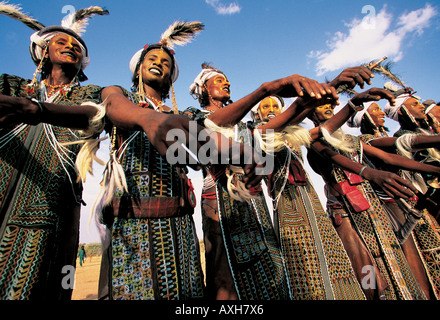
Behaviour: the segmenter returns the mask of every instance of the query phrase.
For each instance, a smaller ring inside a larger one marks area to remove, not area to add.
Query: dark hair
[[[138,61],[132,78],[132,91],[135,92],[138,90],[139,75],[138,74],[139,69],[145,58],[146,54],[150,51],[154,49],[163,49],[172,59],[172,64],[170,74],[172,74],[174,70],[175,64],[174,56],[170,50],[170,49],[160,44],[154,44],[149,46],[143,50]],[[161,94],[162,100],[166,100],[169,96],[169,92],[171,87],[171,80],[170,82],[163,92]]]

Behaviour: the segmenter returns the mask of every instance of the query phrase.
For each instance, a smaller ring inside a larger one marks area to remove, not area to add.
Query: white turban
[[[73,37],[78,40],[78,43],[81,49],[82,55],[83,57],[81,63],[81,70],[83,70],[89,65],[90,61],[87,49],[80,39],[81,38],[71,30],[59,26],[55,26],[49,27],[33,33],[30,37],[31,42],[29,50],[30,48],[31,57],[37,66],[43,57],[43,52],[47,45],[48,41],[58,34],[63,33]],[[46,32],[44,31],[52,29],[54,31]]]
[[[400,108],[408,98],[412,97],[410,94],[406,93],[396,97],[395,101],[395,105],[393,106],[388,102],[384,108],[384,111],[388,118],[398,121],[398,112]]]
[[[351,116],[347,122],[347,125],[354,128],[359,127],[361,126],[361,122],[363,117],[369,106],[374,103],[378,103],[374,101],[370,101],[372,102],[367,102],[363,103],[364,107],[363,109],[357,112]]]
[[[201,96],[203,91],[203,87],[206,81],[215,76],[220,75],[225,77],[225,74],[218,70],[219,69],[204,68],[198,75],[194,80],[194,82],[190,85],[189,90],[191,95],[197,99]]]
[[[134,54],[130,61],[129,66],[132,75],[135,75],[136,69],[137,64],[138,64],[143,51],[147,49],[149,47],[144,47],[146,48],[141,49]],[[179,68],[176,60],[172,54],[171,57],[173,60],[174,66],[173,71],[171,75],[171,81],[174,83],[177,79],[179,75]],[[151,45],[151,50],[156,49],[160,49],[160,47],[155,45]]]
[[[432,109],[433,108],[438,104],[434,103],[430,105],[425,109],[425,114],[428,114]]]

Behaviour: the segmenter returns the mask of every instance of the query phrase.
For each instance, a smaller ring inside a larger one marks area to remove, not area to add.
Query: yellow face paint
[[[208,80],[205,84],[205,88],[211,100],[219,101],[223,101],[223,103],[226,103],[227,99],[228,101],[230,97],[230,84],[226,77],[222,75],[216,75]]]
[[[60,34],[53,37],[50,44],[54,49],[55,53],[58,57],[62,57],[68,62],[75,62],[81,59],[81,50],[79,45],[77,41],[73,37],[66,34]],[[71,50],[75,57],[63,54],[66,49]]]
[[[218,75],[214,77],[214,84],[221,84],[226,83],[224,84],[229,84],[229,81],[222,75]]]
[[[325,104],[327,105],[322,105],[315,108],[315,113],[317,117],[320,121],[324,121],[330,119],[333,115],[333,111],[334,109],[332,105],[330,104]]]
[[[259,107],[259,114],[261,118],[261,119],[272,118],[281,113],[281,107],[276,100],[270,97],[266,97],[268,98],[263,99],[260,104]]]
[[[73,48],[72,42],[73,38],[70,36],[69,35],[67,41],[67,45],[69,48]],[[73,61],[72,57],[68,56],[67,55],[67,59],[69,62],[73,62]]]

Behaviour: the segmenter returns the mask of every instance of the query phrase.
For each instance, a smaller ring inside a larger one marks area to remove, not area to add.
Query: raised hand
[[[344,86],[349,89],[353,89],[357,84],[362,90],[366,84],[371,85],[372,83],[371,78],[375,77],[370,69],[364,66],[359,66],[357,67],[351,67],[343,70],[337,77],[332,80],[329,84],[337,89],[341,86]]]
[[[331,86],[324,83],[320,83],[316,81],[300,75],[296,74],[290,76],[267,83],[266,83],[269,93],[278,95],[282,97],[298,97],[308,96],[312,98],[319,99],[326,95],[331,95],[336,101],[338,98],[336,91],[332,90]]]
[[[395,99],[393,95],[389,90],[378,88],[372,88],[370,89],[358,94],[351,98],[352,103],[355,105],[359,105],[363,103],[363,102],[378,101],[382,99],[386,99],[390,102],[391,106],[395,104]]]

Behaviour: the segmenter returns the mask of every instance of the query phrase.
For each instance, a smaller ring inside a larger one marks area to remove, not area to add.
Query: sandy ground
[[[72,295],[72,300],[97,300],[99,273],[101,261],[101,256],[96,256],[94,257],[87,257],[83,266],[79,266],[79,259],[76,263],[77,268],[76,268],[74,289]]]
[[[98,287],[99,275],[101,260],[100,256],[86,258],[82,266],[79,265],[79,259],[76,263],[77,268],[76,268],[74,289],[72,295],[72,300],[97,300]],[[203,241],[200,243],[202,268],[204,272],[204,250]]]

